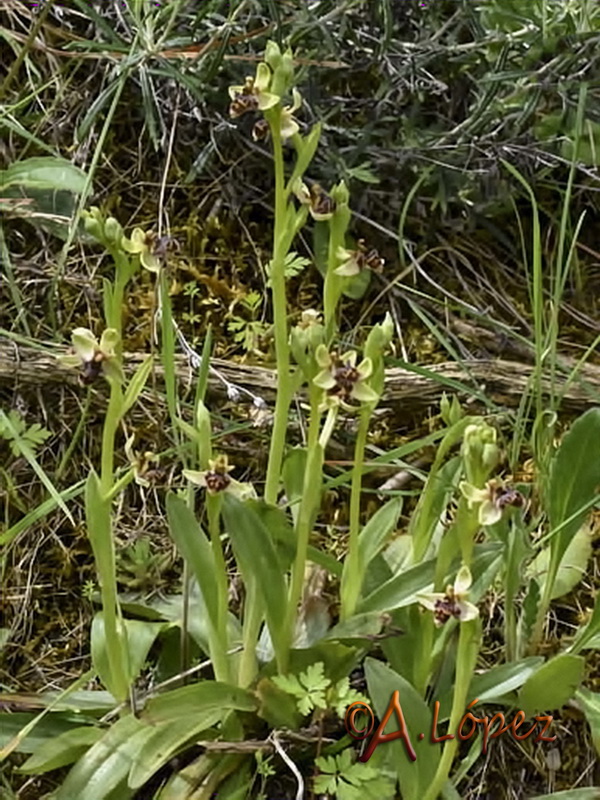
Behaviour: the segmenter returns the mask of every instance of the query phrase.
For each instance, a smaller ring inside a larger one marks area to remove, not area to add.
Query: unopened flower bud
[[[108,243],[114,245],[120,245],[123,235],[123,230],[119,222],[113,217],[109,217],[104,224],[104,231],[105,237]]]

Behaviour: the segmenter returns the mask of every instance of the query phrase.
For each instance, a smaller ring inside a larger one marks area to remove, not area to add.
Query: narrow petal
[[[73,330],[71,338],[73,347],[81,360],[87,362],[92,360],[98,347],[98,343],[96,338],[90,330],[83,328],[77,328]]]
[[[453,588],[455,595],[462,596],[466,594],[471,586],[472,582],[472,577],[468,565],[462,565],[456,576]]]

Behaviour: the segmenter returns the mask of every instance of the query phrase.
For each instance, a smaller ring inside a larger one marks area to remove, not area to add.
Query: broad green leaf
[[[282,472],[282,479],[287,501],[290,504],[295,523],[299,507],[299,501],[302,497],[304,484],[304,476],[307,460],[307,452],[306,448],[297,447],[290,450],[283,463]]]
[[[386,503],[370,518],[361,531],[359,537],[359,560],[364,570],[370,562],[382,549],[386,544],[389,537],[396,525],[402,509],[403,499],[400,495],[391,499]]]
[[[119,718],[73,767],[56,793],[54,800],[106,800],[112,791],[119,792],[118,796],[126,800],[132,796],[126,786],[127,776],[145,740],[153,734],[154,729],[133,716]]]
[[[167,624],[140,620],[128,619],[124,619],[123,622],[127,632],[127,644],[129,652],[129,678],[132,683],[139,676],[146,661],[150,649],[161,632],[167,628]]]
[[[212,706],[204,710],[195,710],[193,717],[188,714],[177,719],[153,727],[153,733],[145,739],[132,765],[129,773],[128,784],[130,788],[137,789],[141,787],[187,743],[193,741],[203,731],[207,730],[221,720],[227,709]]]
[[[120,703],[127,698],[130,684],[128,679],[129,671],[126,632],[117,615],[116,567],[110,502],[103,498],[99,476],[91,469],[86,483],[85,494],[85,509],[88,537],[92,546],[102,594],[102,613],[96,617],[92,625],[92,660],[96,654],[99,660],[95,667],[105,686]]]
[[[299,674],[318,662],[323,662],[325,674],[334,683],[348,676],[357,665],[364,649],[359,646],[349,646],[336,641],[322,640],[310,648],[294,649],[290,652],[288,673]],[[276,674],[276,663],[272,661],[263,668],[263,674],[271,677]]]
[[[588,562],[592,552],[592,542],[590,525],[584,524],[575,534],[569,543],[560,563],[554,583],[550,599],[556,599],[570,592],[581,580],[586,572]],[[530,564],[527,571],[527,575],[537,580],[543,593],[551,556],[551,547],[542,550]]]
[[[583,686],[575,692],[575,698],[582,709],[590,727],[593,742],[599,757],[600,755],[600,693],[593,692]]]
[[[128,384],[124,397],[122,412],[124,415],[132,407],[137,400],[146,383],[152,369],[153,363],[153,357],[150,355],[141,363]]]
[[[519,661],[495,666],[483,673],[473,677],[468,694],[469,697],[478,698],[480,702],[488,702],[497,700],[521,687],[537,670],[545,660],[540,656],[533,656]]]
[[[286,619],[287,601],[286,584],[279,560],[268,529],[250,503],[243,503],[232,496],[225,493],[223,505],[223,518],[230,537],[239,567],[246,581],[256,580],[259,592],[263,599],[266,619],[274,649],[278,654],[286,639],[284,628]]]
[[[435,559],[430,559],[397,574],[365,598],[359,605],[356,613],[364,613],[378,611],[389,611],[407,606],[417,602],[415,595],[424,591],[428,591],[433,583],[436,565]],[[501,554],[502,546],[497,543],[488,543],[475,546],[473,563],[471,570],[473,578],[473,595],[479,593],[482,589],[482,584],[488,576],[495,574],[501,562]],[[451,568],[446,580],[451,582],[454,578],[459,565],[456,560]]]
[[[143,718],[153,725],[203,714],[215,709],[236,709],[249,712],[255,710],[257,703],[253,694],[246,690],[223,683],[209,680],[172,690],[149,700],[146,705],[142,714]]]
[[[81,720],[74,722],[72,714],[58,713],[49,713],[43,716],[36,712],[0,712],[0,760],[8,755],[8,752],[35,753],[49,741],[54,739],[77,727],[81,724]],[[17,738],[26,728],[30,728],[23,737]]]
[[[60,191],[58,190],[66,190],[75,194],[81,194],[84,190],[87,178],[83,171],[65,159],[45,156],[39,156],[15,162],[7,170],[0,170],[0,188],[17,185],[21,187]]]
[[[50,738],[30,756],[18,771],[27,774],[39,774],[62,767],[75,762],[84,755],[91,745],[95,744],[104,734],[104,730],[100,728],[91,726],[81,726],[65,732],[54,738]]]
[[[258,714],[261,718],[266,720],[272,727],[277,728],[285,727],[293,730],[300,729],[302,718],[294,698],[280,688],[270,678],[262,678],[255,689],[260,702]]]
[[[390,611],[394,609],[413,604],[416,600],[415,595],[426,590],[434,581],[436,562],[432,559],[410,568],[394,576],[360,602],[357,608],[357,613],[365,613],[379,611]]]
[[[179,551],[192,570],[198,582],[212,625],[216,629],[218,625],[218,592],[215,574],[216,568],[211,544],[198,523],[193,512],[183,500],[171,492],[167,497],[166,506],[170,534]]]
[[[49,720],[50,714],[59,703],[79,690],[95,677],[94,670],[88,670],[80,675],[71,685],[57,695],[56,699],[47,707],[40,712],[32,715],[23,713],[22,717],[27,720],[2,747],[0,751],[0,763],[12,752],[30,752],[23,746],[23,742],[29,737],[39,735],[39,730],[51,724]],[[10,726],[15,723],[15,717],[18,717],[19,711],[12,714],[0,715],[3,725],[0,729],[0,742],[2,742],[5,727],[4,723],[8,720]],[[51,714],[53,718],[65,719],[61,715]],[[78,718],[75,724],[80,725],[83,718]],[[67,729],[73,726],[69,725]]]
[[[432,712],[411,684],[402,676],[381,662],[368,657],[365,662],[365,673],[369,695],[372,700],[375,713],[379,720],[383,718],[394,692],[399,691],[401,707],[409,739],[417,759],[413,762],[409,757],[405,741],[401,739],[388,743],[379,744],[379,748],[393,748],[395,752],[394,762],[404,800],[421,800],[437,768],[441,750],[430,742],[430,736],[432,725]],[[390,719],[384,733],[390,733],[400,729],[395,712]],[[420,733],[425,736],[420,740]]]
[[[275,545],[284,571],[290,566],[295,557],[296,551],[296,535],[283,510],[269,505],[262,500],[248,500],[248,504],[261,518],[269,532]],[[309,544],[308,553],[308,560],[323,567],[333,575],[340,576],[342,571],[342,565],[331,555]]]
[[[358,614],[353,616],[346,620],[335,625],[327,634],[325,638],[329,640],[360,639],[365,639],[380,633],[383,623],[382,618],[382,614],[378,612],[370,612],[372,613]]]
[[[129,652],[127,638],[127,631],[124,625],[124,620],[115,617],[116,635],[109,635],[106,626],[106,615],[102,612],[98,612],[93,618],[91,630],[91,648],[92,662],[95,670],[103,683],[114,696],[120,700],[124,700],[123,694],[127,695],[127,688],[130,684],[131,666],[129,660]],[[123,693],[119,696],[119,688],[120,684],[124,689]],[[117,677],[116,662],[121,675]]]
[[[523,710],[528,718],[536,712],[558,709],[565,705],[579,687],[583,678],[585,662],[583,657],[563,653],[556,656],[548,661],[531,676],[526,681],[519,693],[519,708]]]
[[[596,495],[600,480],[600,460],[597,456],[600,446],[600,408],[594,408],[589,410],[576,420],[564,437],[552,464],[548,494],[548,510],[551,529],[556,530],[559,526],[563,526],[552,538],[551,545],[554,556],[559,563],[573,537],[582,526],[590,511],[577,512],[591,502]],[[571,522],[565,522],[572,517]]]
[[[57,691],[49,691],[37,694],[29,693],[0,693],[0,703],[16,703],[25,707],[29,706],[35,708],[47,708],[52,707],[53,711],[66,711],[87,712],[100,715],[114,708],[117,704],[114,698],[109,692],[100,690],[96,691],[87,690],[73,691],[69,694]]]

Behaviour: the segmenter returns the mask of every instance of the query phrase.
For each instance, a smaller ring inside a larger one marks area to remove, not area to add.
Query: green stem
[[[111,502],[134,480],[135,474],[133,468],[127,471],[121,478],[114,482],[109,492],[105,498],[107,502]]]
[[[257,670],[256,647],[264,614],[264,609],[255,579],[246,586],[246,597],[244,611],[243,640],[243,649],[239,665],[238,682],[239,687],[246,687],[250,685],[256,676]]]
[[[227,633],[228,595],[227,567],[223,551],[220,534],[220,519],[222,500],[221,496],[211,496],[207,494],[206,503],[208,518],[208,525],[216,571],[216,579],[218,595],[218,615],[215,636],[216,651],[211,653],[216,679],[228,683],[230,679],[227,655],[228,646]]]
[[[114,456],[115,437],[119,422],[120,416],[120,410],[122,403],[122,394],[120,386],[115,382],[111,380],[110,397],[105,418],[102,439],[101,468],[101,481],[102,493],[105,497],[111,492],[113,484]]]
[[[276,504],[287,431],[289,407],[292,399],[290,388],[290,369],[285,272],[285,255],[283,238],[286,222],[286,202],[283,154],[279,123],[279,114],[271,122],[275,172],[275,206],[274,249],[270,276],[272,289],[275,345],[277,368],[277,393],[264,496],[267,503]]]
[[[354,614],[362,585],[361,566],[359,556],[360,506],[364,457],[371,413],[369,407],[364,407],[361,411],[359,426],[354,451],[354,465],[352,474],[349,519],[350,526],[348,550],[341,581],[341,620],[344,621]]]
[[[308,436],[308,451],[302,498],[300,504],[296,526],[296,539],[297,543],[295,559],[293,565],[288,599],[287,614],[285,629],[287,640],[287,647],[283,648],[286,661],[293,643],[296,628],[297,610],[301,597],[304,580],[307,554],[314,512],[320,501],[324,450],[318,441],[320,414],[318,408],[318,399],[319,393],[315,390],[311,390],[311,412]],[[287,663],[283,665],[284,673],[287,668]]]
[[[453,702],[448,730],[455,738],[446,741],[439,764],[431,784],[425,794],[424,800],[436,800],[446,783],[458,745],[458,740],[456,736],[462,718],[467,708],[467,696],[473,675],[480,644],[481,632],[480,620],[478,619],[460,623],[460,628]]]

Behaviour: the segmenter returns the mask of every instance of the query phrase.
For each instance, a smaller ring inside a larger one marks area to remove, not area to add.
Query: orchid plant
[[[381,718],[394,691],[401,690],[415,717],[406,723],[412,734],[427,714],[426,695],[439,696],[439,719],[455,731],[472,696],[484,690],[487,702],[511,705],[518,696],[533,711],[545,706],[548,696],[540,656],[527,657],[528,636],[538,639],[565,554],[595,496],[590,480],[566,490],[559,481],[570,468],[576,478],[581,464],[572,454],[587,439],[600,439],[598,415],[589,416],[557,455],[549,509],[553,533],[547,554],[545,583],[520,574],[520,564],[531,549],[524,494],[497,474],[503,456],[497,428],[478,417],[464,415],[458,403],[441,402],[442,428],[426,440],[439,448],[405,535],[396,536],[403,498],[393,494],[366,523],[362,519],[363,476],[373,466],[364,462],[374,413],[384,394],[384,357],[395,332],[389,313],[352,349],[341,346],[340,302],[346,287],[366,270],[381,272],[385,261],[364,240],[349,245],[350,196],[343,181],[325,190],[307,175],[320,140],[320,124],[303,133],[301,94],[295,86],[293,54],[270,41],[255,73],[229,89],[231,119],[254,114],[253,139],[271,144],[274,169],[274,226],[268,278],[272,304],[277,388],[263,496],[222,453],[214,453],[211,415],[204,398],[211,351],[208,339],[201,358],[194,356],[199,373],[192,415],[182,412],[173,365],[179,330],[172,315],[165,264],[155,232],[136,227],[128,238],[117,221],[94,208],[86,214],[85,229],[113,257],[115,278],[104,283],[105,326],[99,338],[83,327],[74,330],[69,364],[80,367],[84,385],[104,379],[109,387],[99,468],[90,470],[86,487],[86,521],[99,576],[102,608],[92,627],[92,666],[113,699],[109,714],[121,714],[108,731],[85,727],[86,751],[64,741],[61,765],[77,762],[56,794],[56,800],[131,797],[187,746],[221,737],[232,746],[226,754],[202,752],[155,791],[157,800],[248,796],[254,760],[243,748],[243,739],[268,726],[275,751],[290,763],[277,738],[277,731],[320,726],[357,698],[347,679],[353,668],[363,664],[370,699]],[[119,472],[114,463],[119,430],[151,373],[150,357],[127,380],[122,343],[122,306],[127,285],[140,266],[154,274],[159,298],[165,392],[181,474],[178,490],[167,493],[166,512],[170,535],[185,563],[180,615],[165,611],[158,623],[126,618],[117,590],[114,533],[117,497],[130,482],[147,489],[157,455],[134,450],[134,436],[125,437],[126,469]],[[449,783],[458,741],[445,735],[442,749],[421,750],[416,767],[397,749],[381,758],[382,790],[392,800],[398,783],[405,800],[433,800],[456,791]],[[306,224],[327,226],[327,254],[322,309],[304,309],[296,325],[290,325],[286,264],[298,234]],[[317,545],[314,534],[326,488],[349,482],[348,533],[342,562]],[[505,586],[506,663],[478,674],[485,593],[491,585]],[[180,669],[163,684],[142,693],[134,683],[151,648],[174,624],[181,630]],[[599,632],[598,609],[575,639],[557,676],[583,704],[595,701],[574,691],[580,682],[581,651]],[[359,766],[349,755],[334,759],[337,743],[316,760],[323,770],[314,787],[358,785]],[[352,469],[336,478],[329,476],[324,457],[341,422],[352,424],[355,436]],[[417,448],[409,442],[375,460],[386,465]],[[233,563],[242,583],[234,610],[229,579]],[[327,578],[338,593],[333,614],[322,590]],[[529,583],[520,619],[513,608],[524,579]],[[302,439],[290,442],[289,419],[297,412]],[[189,645],[193,644],[208,659],[190,667]],[[213,678],[184,682],[207,665]],[[296,161],[287,168],[283,147],[294,149]],[[366,657],[376,647],[389,663]],[[110,781],[99,779],[110,758]],[[304,780],[294,765],[300,798]]]

